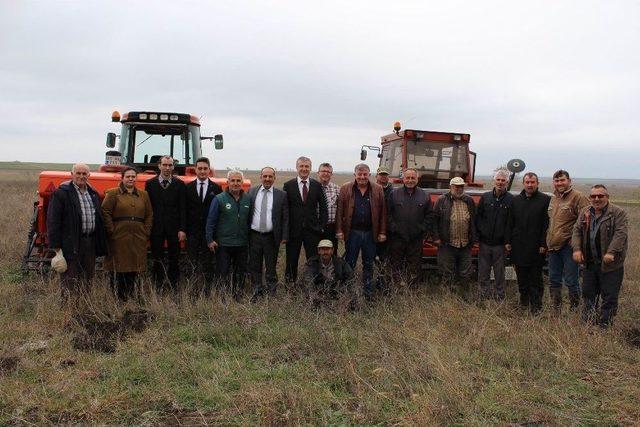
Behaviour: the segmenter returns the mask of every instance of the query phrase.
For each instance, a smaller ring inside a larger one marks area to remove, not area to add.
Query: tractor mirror
[[[360,158],[362,162],[363,161],[366,160],[367,156],[367,151],[364,149],[362,149],[360,154]]]
[[[115,146],[116,138],[116,134],[111,132],[107,134],[106,145],[106,147],[110,148],[114,148]]]
[[[222,134],[218,134],[214,136],[214,148],[218,150],[223,149],[223,136]]]

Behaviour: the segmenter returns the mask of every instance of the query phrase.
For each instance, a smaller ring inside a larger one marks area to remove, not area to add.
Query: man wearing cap
[[[52,261],[52,268],[61,274],[61,290],[63,302],[67,302],[69,296],[76,296],[81,292],[88,290],[94,275],[96,257],[107,255],[107,241],[99,195],[88,183],[90,168],[84,164],[74,164],[71,174],[72,180],[61,184],[52,195],[47,212],[47,226],[50,249],[56,252],[56,256]]]
[[[490,191],[483,193],[477,207],[476,222],[479,239],[478,268],[478,280],[481,296],[484,300],[494,296],[499,302],[505,299],[505,247],[513,199],[513,195],[506,190],[509,179],[509,172],[503,169],[496,171],[493,178],[494,188]],[[490,273],[493,268],[495,279],[495,294],[491,289]]]
[[[624,210],[613,204],[609,203],[609,195],[606,187],[600,183],[591,187],[590,196],[591,205],[582,209],[574,226],[572,235],[573,257],[574,261],[584,265],[583,276],[583,288],[582,292],[584,305],[583,318],[587,321],[597,321],[601,327],[606,328],[611,322],[616,314],[618,305],[618,298],[624,274],[624,263],[627,251],[628,229],[628,219]]]
[[[472,270],[471,248],[477,240],[477,234],[475,224],[475,206],[472,198],[464,193],[465,182],[462,178],[456,177],[450,180],[450,191],[440,196],[436,202],[434,210],[434,242],[439,246],[437,255],[438,265],[442,278],[442,284],[451,285],[458,279],[462,282],[463,287],[468,291]]]
[[[389,178],[389,170],[385,167],[382,166],[377,168],[376,177],[376,183],[383,187],[384,194],[387,198],[391,193],[393,189],[393,186]]]
[[[424,238],[431,233],[433,212],[431,200],[427,192],[417,186],[418,180],[418,172],[414,169],[409,168],[404,171],[403,178],[403,186],[393,190],[387,200],[388,204],[388,227],[390,238],[389,242],[390,250],[389,257],[395,283],[401,279],[400,274],[405,267],[408,274],[406,278],[408,283],[420,279],[422,246]]]
[[[303,276],[304,288],[309,296],[314,299],[329,298],[333,299],[337,297],[341,291],[347,290],[348,282],[352,280],[354,276],[353,270],[349,264],[342,258],[335,255],[333,243],[327,239],[323,239],[318,243],[317,255],[310,258],[306,262]]]
[[[385,294],[389,291],[388,263],[389,253],[389,245],[388,241],[376,243],[376,261],[375,263],[378,271],[376,287]],[[382,187],[387,205],[388,208],[388,199],[393,189],[393,186],[390,181],[389,176],[389,172],[386,167],[380,166],[376,172],[376,183]]]
[[[345,258],[354,270],[360,252],[362,252],[363,288],[365,298],[371,299],[373,291],[372,285],[373,265],[376,249],[376,242],[386,242],[387,213],[384,193],[380,185],[370,182],[370,170],[367,164],[362,163],[355,166],[354,171],[355,180],[344,184],[340,189],[338,204],[336,224],[336,236],[341,240],[345,240]]]
[[[321,238],[331,240],[335,248],[337,248],[336,227],[336,216],[338,196],[340,187],[338,185],[331,181],[333,170],[332,164],[324,162],[320,164],[317,174],[318,181],[321,185],[326,198],[328,211],[328,220]]]

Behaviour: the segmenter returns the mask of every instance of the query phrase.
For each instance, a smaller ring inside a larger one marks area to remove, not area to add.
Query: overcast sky
[[[639,178],[640,108],[640,2],[636,1],[322,1],[217,1],[33,2],[0,0],[0,160],[101,163],[104,158],[106,132],[119,130],[110,120],[111,111],[155,110],[183,112],[201,116],[203,134],[224,133],[225,150],[215,152],[209,143],[205,151],[219,168],[230,166],[257,168],[269,163],[279,168],[291,168],[299,155],[333,163],[337,170],[350,170],[358,161],[361,144],[377,145],[398,119],[407,128],[471,133],[472,149],[478,153],[478,173],[487,173],[515,156],[525,160],[528,169],[547,175],[562,167],[579,177]]]

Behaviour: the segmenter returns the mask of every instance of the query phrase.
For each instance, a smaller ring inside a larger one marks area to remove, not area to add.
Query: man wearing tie
[[[254,289],[253,302],[264,296],[265,290],[263,283],[262,265],[264,260],[265,269],[266,289],[271,296],[275,295],[278,280],[277,276],[276,267],[280,243],[287,243],[289,230],[289,216],[287,194],[283,191],[273,187],[276,177],[275,170],[271,167],[263,167],[260,177],[262,185],[253,187],[249,192],[251,202],[250,207],[249,266]]]
[[[145,187],[150,199],[153,210],[153,223],[150,238],[152,257],[152,275],[158,291],[162,290],[165,277],[165,272],[171,288],[174,292],[177,291],[177,285],[179,277],[179,267],[178,262],[180,242],[186,240],[185,225],[186,221],[185,202],[185,184],[179,179],[171,175],[174,169],[174,161],[171,156],[165,155],[159,160],[158,165],[160,172],[158,176],[147,181]],[[167,243],[168,267],[163,261],[165,239]]]
[[[328,211],[326,199],[320,183],[309,177],[311,169],[311,160],[306,157],[299,157],[296,162],[297,177],[285,183],[283,188],[287,196],[289,208],[289,239],[286,244],[286,267],[285,276],[287,283],[296,282],[297,276],[298,263],[302,245],[305,249],[305,254],[307,258],[314,256],[317,251],[317,247],[328,219]]]
[[[205,236],[205,230],[207,217],[211,203],[214,197],[222,192],[222,188],[210,179],[210,162],[208,158],[203,157],[196,159],[196,179],[186,185],[186,203],[187,221],[186,225],[187,245],[192,277],[198,282],[204,281],[203,289],[205,296],[209,296],[215,272],[215,256],[208,248]],[[200,289],[196,284],[195,291],[199,293]]]

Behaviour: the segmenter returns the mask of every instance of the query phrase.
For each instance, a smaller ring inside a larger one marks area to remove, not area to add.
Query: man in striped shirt
[[[336,222],[337,203],[340,187],[331,181],[333,170],[331,163],[321,163],[318,170],[317,175],[318,180],[321,184],[327,201],[328,211],[328,222],[323,234],[322,239],[327,239],[332,241],[334,249],[337,253]]]

